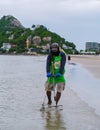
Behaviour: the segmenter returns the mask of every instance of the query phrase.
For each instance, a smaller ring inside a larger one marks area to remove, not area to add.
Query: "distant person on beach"
[[[70,54],[69,56],[68,54],[68,64],[70,64],[71,58]]]
[[[50,52],[48,56],[47,57],[46,64],[47,80],[45,86],[45,88],[48,100],[48,105],[51,105],[52,104],[51,95],[52,94],[51,91],[54,91],[54,99],[56,103],[57,106],[59,99],[60,101],[62,89],[63,91],[65,87],[65,80],[64,76],[65,70],[66,57],[65,53],[60,51],[58,43],[54,43],[52,44],[51,44],[50,48]],[[56,95],[55,92],[55,88],[56,90]]]

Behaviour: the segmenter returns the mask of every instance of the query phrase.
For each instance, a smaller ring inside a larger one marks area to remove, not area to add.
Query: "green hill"
[[[75,44],[67,41],[59,35],[55,33],[50,31],[43,25],[32,25],[32,29],[28,28],[26,28],[22,25],[20,21],[19,21],[14,17],[10,15],[6,16],[3,16],[0,20],[0,47],[4,46],[3,45],[3,43],[10,43],[12,45],[16,45],[16,48],[12,48],[8,51],[11,52],[13,52],[20,53],[29,51],[30,48],[33,48],[34,51],[37,51],[37,53],[44,53],[48,52],[47,45],[51,43],[56,42],[60,44],[61,48],[63,48],[66,53],[68,53],[72,54],[74,49],[74,52],[77,52]],[[26,41],[28,41],[27,44],[29,41],[29,45],[27,48]]]

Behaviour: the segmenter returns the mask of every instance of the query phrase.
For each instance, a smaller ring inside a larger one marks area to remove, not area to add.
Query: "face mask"
[[[51,48],[52,51],[57,51],[59,49],[57,48]]]

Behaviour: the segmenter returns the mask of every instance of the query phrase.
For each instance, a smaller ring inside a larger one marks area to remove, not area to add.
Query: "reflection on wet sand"
[[[42,113],[42,117],[45,121],[45,130],[67,130],[67,127],[66,129],[65,125],[62,115],[61,110],[58,109],[60,108],[53,108],[55,109],[52,108],[46,111],[43,111]]]

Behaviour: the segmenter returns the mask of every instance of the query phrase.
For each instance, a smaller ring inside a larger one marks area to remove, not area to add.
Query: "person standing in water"
[[[54,43],[52,44],[51,44],[50,48],[50,52],[48,56],[47,55],[46,66],[46,70],[47,76],[46,74],[47,78],[46,85],[45,91],[46,89],[46,93],[48,100],[48,105],[51,105],[52,103],[51,97],[52,91],[51,93],[52,89],[54,92],[56,88],[56,95],[54,95],[54,99],[56,103],[56,105],[57,105],[61,97],[61,93],[64,89],[65,87],[65,83],[66,81],[64,75],[65,71],[66,57],[65,53],[60,51],[60,49],[58,43]]]
[[[68,54],[68,64],[70,64],[71,58],[70,54],[69,56]]]

